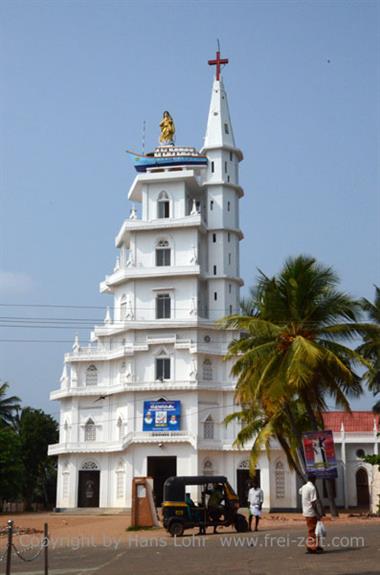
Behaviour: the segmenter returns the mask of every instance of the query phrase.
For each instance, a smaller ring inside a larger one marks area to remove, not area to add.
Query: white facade
[[[242,490],[248,474],[249,451],[239,451],[232,446],[238,430],[236,424],[225,427],[223,420],[233,409],[233,392],[235,384],[230,374],[231,364],[222,360],[235,332],[219,329],[214,321],[239,310],[241,280],[239,273],[239,243],[243,236],[239,226],[239,200],[244,193],[239,183],[239,164],[243,156],[235,144],[226,95],[222,81],[214,80],[204,147],[201,152],[208,157],[208,166],[184,166],[173,169],[150,169],[137,175],[129,191],[129,199],[141,205],[141,218],[133,208],[129,218],[124,221],[116,238],[119,253],[114,270],[100,285],[100,291],[114,295],[113,311],[107,311],[104,323],[92,330],[90,347],[81,347],[77,339],[71,353],[66,354],[60,389],[51,393],[51,399],[60,401],[60,442],[50,447],[49,454],[58,456],[57,508],[73,508],[86,505],[80,495],[79,482],[86,474],[89,497],[93,496],[98,482],[99,493],[90,504],[104,508],[130,508],[132,478],[154,472],[170,458],[177,475],[226,474],[235,489]],[[263,453],[258,463],[266,508],[295,508],[298,502],[295,475],[289,471],[285,457],[279,446],[273,445],[271,460]],[[163,432],[143,431],[144,401],[180,401],[181,410],[180,429]],[[346,504],[351,501],[350,486],[347,480]]]

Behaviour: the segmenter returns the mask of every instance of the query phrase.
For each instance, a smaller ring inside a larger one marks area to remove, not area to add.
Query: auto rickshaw
[[[207,527],[227,526],[233,525],[237,532],[244,532],[248,530],[248,524],[245,516],[237,512],[240,506],[238,497],[228,482],[226,476],[174,476],[168,478],[164,484],[164,496],[162,505],[163,525],[172,536],[179,536],[183,535],[184,530],[199,527],[200,533],[204,533]],[[186,492],[186,488],[190,486],[201,486],[201,500],[199,504],[195,504]],[[210,504],[214,498],[214,505]]]

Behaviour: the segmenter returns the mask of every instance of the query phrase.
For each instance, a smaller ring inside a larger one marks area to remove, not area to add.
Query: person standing
[[[311,554],[321,553],[323,549],[319,544],[318,538],[316,537],[315,532],[317,522],[322,518],[318,508],[318,504],[317,491],[315,485],[316,476],[310,472],[307,476],[307,481],[299,490],[302,500],[302,512],[306,522],[308,533],[306,544],[307,552]]]
[[[249,510],[249,530],[251,531],[252,518],[255,517],[255,526],[254,531],[258,531],[259,520],[260,520],[263,502],[264,498],[264,494],[263,490],[259,487],[257,479],[252,480],[252,486],[249,490],[248,494]]]

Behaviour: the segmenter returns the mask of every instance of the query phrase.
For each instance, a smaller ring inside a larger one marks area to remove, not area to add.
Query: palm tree
[[[373,303],[364,298],[361,301],[361,305],[363,309],[367,314],[369,319],[372,323],[372,329],[365,335],[363,344],[358,347],[357,351],[363,355],[370,363],[370,367],[364,375],[364,377],[367,381],[369,390],[375,395],[380,392],[380,288],[375,285],[375,299]],[[379,401],[373,406],[379,408],[380,406]]]
[[[20,399],[16,396],[6,397],[6,393],[9,387],[9,383],[3,382],[5,383],[0,384],[0,425],[7,426],[13,424],[17,415],[17,413],[20,408]]]
[[[338,290],[338,278],[331,268],[318,264],[313,257],[300,256],[288,259],[279,275],[271,278],[260,272],[256,286],[251,291],[250,301],[244,301],[244,309],[249,315],[232,315],[223,321],[223,325],[243,332],[243,336],[231,344],[226,358],[235,360],[232,372],[238,379],[236,390],[236,401],[246,409],[261,410],[267,427],[260,427],[266,442],[269,436],[286,438],[287,444],[294,457],[296,444],[298,467],[303,468],[303,457],[300,441],[302,431],[323,429],[323,413],[327,408],[327,400],[333,398],[335,403],[346,411],[350,411],[349,396],[358,397],[362,392],[361,380],[354,368],[365,361],[360,354],[345,344],[354,340],[358,333],[365,332],[366,326],[357,322],[360,312],[360,305],[348,295]],[[259,441],[255,441],[252,452],[253,460],[257,455],[261,440],[258,434]],[[246,431],[243,418],[242,438]],[[332,493],[332,485],[327,488]]]

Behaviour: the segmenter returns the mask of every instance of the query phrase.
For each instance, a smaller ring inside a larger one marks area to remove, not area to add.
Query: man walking
[[[249,490],[248,494],[249,510],[249,529],[251,532],[252,517],[255,516],[255,526],[254,531],[258,531],[258,527],[264,498],[263,490],[259,487],[257,479],[252,480],[252,486]]]
[[[309,473],[307,477],[307,482],[298,490],[302,498],[302,513],[305,518],[308,532],[307,542],[306,543],[307,553],[314,554],[323,552],[323,548],[320,546],[315,533],[317,522],[321,517],[318,507],[317,490],[316,492],[315,482],[316,478],[314,474]]]

